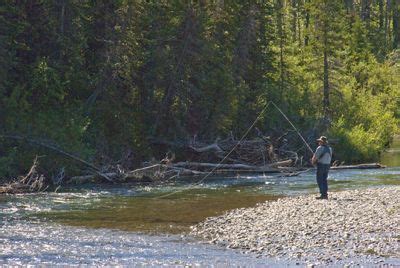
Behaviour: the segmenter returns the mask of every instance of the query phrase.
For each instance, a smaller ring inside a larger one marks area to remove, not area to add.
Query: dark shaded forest
[[[48,147],[67,152],[99,167],[112,167],[118,165],[126,169],[140,167],[144,161],[160,161],[169,150],[181,160],[188,156],[182,148],[198,140],[206,144],[229,137],[241,138],[270,100],[276,103],[297,127],[308,142],[313,145],[316,137],[324,133],[332,140],[336,159],[349,163],[376,160],[397,131],[400,114],[400,0],[341,0],[189,1],[142,1],[138,0],[98,1],[64,0],[5,0],[0,2],[0,178],[11,178],[28,170],[36,155],[50,176],[63,170],[70,175],[81,174],[86,167]],[[272,107],[264,112],[248,138],[263,136],[275,140],[283,136],[288,148],[306,157],[311,157],[304,144],[278,111]]]

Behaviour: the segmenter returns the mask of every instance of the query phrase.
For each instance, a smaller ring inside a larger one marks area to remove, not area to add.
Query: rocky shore
[[[400,265],[400,185],[391,187],[375,188],[337,192],[330,193],[330,200],[316,200],[314,195],[282,198],[276,201],[259,204],[255,207],[232,210],[221,216],[209,218],[192,228],[191,234],[214,243],[263,256],[273,257],[306,263],[320,264],[357,263],[357,261],[376,263],[388,260]]]

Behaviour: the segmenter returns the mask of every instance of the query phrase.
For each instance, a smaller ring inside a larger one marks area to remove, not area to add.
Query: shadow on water
[[[382,153],[380,161],[381,163],[390,167],[399,167],[400,165],[400,135],[396,135],[398,136],[395,136],[389,149]]]
[[[79,195],[62,206],[55,206],[44,212],[32,215],[72,226],[81,226],[93,228],[106,228],[149,233],[178,233],[187,232],[191,226],[211,216],[219,215],[228,210],[244,207],[249,207],[261,202],[275,200],[283,196],[313,193],[317,193],[315,182],[314,173],[310,172],[297,178],[276,178],[261,179],[256,177],[233,180],[229,183],[226,179],[214,180],[199,188],[184,191],[162,199],[154,198],[163,194],[159,189],[147,189],[148,193],[144,196],[137,193],[133,195],[123,193],[130,192],[124,189],[107,190],[106,194],[90,198],[80,199]],[[400,184],[400,169],[393,169],[377,170],[368,172],[348,171],[332,172],[330,180],[330,191],[335,192],[340,190]],[[171,189],[181,189],[181,185]],[[243,185],[238,182],[242,181]]]
[[[75,266],[80,265],[102,266],[107,265],[129,265],[158,266],[168,264],[172,266],[245,266],[298,267],[285,260],[280,263],[275,260],[258,259],[253,256],[241,255],[234,251],[199,243],[179,235],[168,235],[188,232],[190,226],[203,220],[207,217],[219,215],[230,209],[253,206],[257,203],[275,200],[281,197],[306,194],[317,194],[317,187],[315,181],[315,171],[312,170],[295,177],[287,177],[253,174],[227,178],[209,178],[205,183],[187,190],[185,189],[197,180],[181,180],[161,185],[144,186],[130,185],[88,185],[73,189],[65,189],[66,192],[17,195],[13,196],[0,196],[0,266],[9,264],[18,266],[26,264]],[[382,162],[390,168],[373,170],[332,170],[329,175],[329,186],[332,197],[335,191],[400,184],[400,138],[393,142],[393,147],[382,155]],[[165,198],[156,198],[175,191],[179,192]]]
[[[94,228],[105,228],[148,233],[178,233],[187,232],[191,226],[211,216],[221,215],[225,211],[237,208],[253,206],[258,203],[277,199],[286,196],[312,193],[317,195],[317,187],[315,181],[315,171],[310,171],[295,177],[285,177],[255,174],[228,178],[210,178],[203,184],[189,190],[180,191],[190,185],[195,180],[182,180],[163,185],[153,186],[120,185],[116,186],[88,186],[63,193],[53,193],[33,195],[24,195],[12,197],[0,197],[0,208],[5,207],[0,212],[0,216],[14,215],[16,210],[22,218],[48,220],[73,226],[80,226]],[[392,148],[382,155],[382,162],[387,165],[397,165],[386,169],[368,170],[349,170],[331,171],[329,177],[330,192],[350,189],[388,185],[400,185],[400,136],[394,140]],[[174,191],[179,191],[175,194],[165,198],[155,198]]]
[[[95,203],[88,208],[84,209],[77,204],[72,206],[67,211],[52,211],[39,214],[49,219],[66,224],[76,226],[82,226],[96,228],[113,228],[128,231],[132,231],[152,233],[180,233],[188,231],[190,226],[195,224],[211,216],[215,216],[221,214],[225,211],[240,207],[248,207],[269,200],[277,200],[277,196],[255,194],[251,192],[242,192],[233,188],[220,190],[214,189],[203,189],[189,190],[172,196],[168,198],[158,199],[151,196],[144,197],[142,196],[114,196],[101,198],[100,202]]]

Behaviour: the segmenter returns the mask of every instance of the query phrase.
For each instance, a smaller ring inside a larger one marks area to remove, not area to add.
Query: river
[[[201,185],[188,189],[194,181],[182,180],[155,186],[136,186],[128,184],[116,186],[103,186],[87,185],[78,189],[74,188],[55,193],[31,194],[8,196],[0,196],[0,265],[17,265],[38,264],[51,266],[56,265],[162,265],[175,265],[254,266],[267,264],[286,267],[297,264],[285,260],[265,259],[201,242],[187,235],[190,226],[208,217],[220,214],[227,210],[241,207],[252,206],[258,203],[286,196],[310,193],[317,194],[313,170],[294,177],[284,177],[277,175],[249,175],[226,178],[211,178]],[[330,172],[330,191],[400,184],[400,139],[396,138],[391,149],[382,155],[382,161],[389,168],[372,170],[346,170]],[[158,197],[175,191],[181,191],[165,198]]]

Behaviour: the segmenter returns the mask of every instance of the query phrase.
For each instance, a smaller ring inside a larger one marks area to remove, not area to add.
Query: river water
[[[77,189],[65,189],[64,192],[7,196],[0,196],[0,265],[24,265],[28,264],[57,265],[163,265],[172,265],[255,266],[269,264],[275,266],[297,265],[285,260],[258,258],[254,256],[204,243],[186,235],[192,225],[210,216],[218,215],[229,209],[250,206],[269,200],[274,200],[283,196],[311,193],[317,194],[314,171],[309,171],[294,177],[284,177],[276,175],[250,175],[227,178],[211,178],[204,183],[195,187],[161,199],[156,197],[179,190],[186,189],[195,181],[181,180],[162,185],[148,186],[122,185],[116,186],[101,186],[90,185]],[[393,147],[381,157],[383,162],[391,166],[385,169],[331,171],[329,181],[330,191],[400,184],[400,139],[396,139]]]

